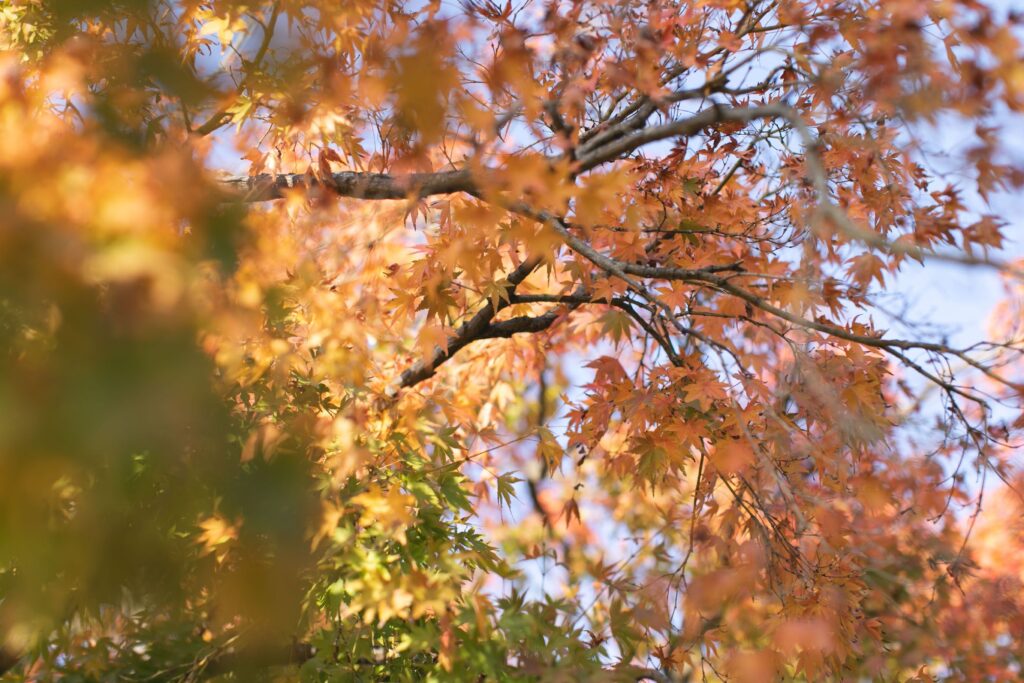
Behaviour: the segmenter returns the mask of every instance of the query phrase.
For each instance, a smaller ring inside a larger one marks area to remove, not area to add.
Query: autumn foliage
[[[1024,478],[1013,452],[1022,439],[1024,270],[1002,251],[1007,226],[990,201],[1024,186],[1024,162],[1006,142],[1021,131],[1024,87],[1021,17],[975,0],[344,0],[8,0],[0,5],[0,668],[10,681],[413,681],[1015,681],[1024,664]],[[937,266],[1003,278],[1006,293],[980,343],[959,345],[907,307],[901,277]]]

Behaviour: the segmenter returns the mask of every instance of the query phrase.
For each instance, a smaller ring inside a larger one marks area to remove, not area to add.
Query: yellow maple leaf
[[[239,18],[221,17],[213,17],[205,22],[200,29],[200,35],[216,35],[220,43],[224,45],[231,43],[235,34],[246,31],[246,25],[243,19]]]
[[[223,563],[231,547],[239,538],[240,523],[233,523],[220,515],[213,515],[200,522],[198,526],[203,530],[199,535],[197,541],[202,546],[201,555],[214,554],[218,563]]]
[[[415,520],[414,510],[415,500],[413,496],[402,493],[398,486],[392,486],[386,493],[378,485],[373,485],[365,492],[356,496],[352,499],[353,503],[363,508],[360,523],[364,526],[369,527],[373,526],[381,528],[389,533],[397,540],[404,545],[406,541],[406,530]]]
[[[337,527],[344,513],[343,508],[329,501],[323,501],[321,512],[321,522],[316,532],[311,539],[311,549],[315,550],[321,541],[331,536]]]

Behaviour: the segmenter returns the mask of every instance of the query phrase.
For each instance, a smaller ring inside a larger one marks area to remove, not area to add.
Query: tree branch
[[[433,357],[427,362],[419,361],[402,373],[395,391],[413,386],[433,376],[439,366],[471,342],[503,335],[494,333],[491,322],[498,311],[509,305],[508,300],[499,300],[497,308],[489,301],[468,321],[459,327],[455,334],[448,342],[445,349],[436,348]],[[535,258],[527,260],[514,270],[507,278],[506,294],[511,294],[539,265],[541,261]],[[510,331],[503,336],[511,336],[515,331]],[[509,325],[501,330],[512,329]],[[524,328],[518,331],[530,331]]]
[[[349,171],[333,174],[327,182],[304,173],[280,174],[261,174],[249,177],[234,177],[221,180],[221,185],[229,196],[245,202],[268,201],[283,198],[287,191],[296,188],[322,187],[342,196],[362,199],[393,200],[463,192],[479,197],[479,188],[468,168],[455,170],[397,176],[389,174],[354,172]],[[602,146],[590,147],[580,155],[575,173],[581,173],[607,162],[620,158],[643,145],[663,139],[694,134],[716,123],[731,121],[748,121],[768,116],[779,116],[778,109],[770,106],[741,109],[723,108],[716,105],[689,118],[647,128]]]
[[[432,360],[426,363],[418,362],[401,375],[397,389],[409,388],[433,376],[439,366],[451,358],[456,353],[473,342],[487,339],[508,338],[519,333],[536,333],[547,329],[562,316],[562,312],[556,308],[536,317],[522,316],[503,321],[466,328],[486,311],[480,311],[470,322],[463,326],[450,342],[446,350],[437,349]],[[571,304],[569,308],[575,308],[576,304]],[[477,331],[472,331],[479,326]]]
[[[383,200],[403,200],[411,197],[422,198],[433,195],[475,191],[476,186],[468,169],[450,171],[397,175],[377,173],[343,172],[333,174],[328,182],[323,182],[308,174],[260,174],[255,176],[226,178],[219,182],[229,196],[244,202],[254,202],[269,201],[283,198],[287,191],[297,188],[321,187],[340,196],[362,199]]]
[[[269,19],[265,24],[259,22],[263,29],[263,38],[252,62],[253,67],[258,67],[262,62],[269,48],[280,11],[280,1],[274,3]],[[227,124],[231,121],[230,106],[225,106],[210,116],[210,118],[191,132],[201,136],[206,136]]]

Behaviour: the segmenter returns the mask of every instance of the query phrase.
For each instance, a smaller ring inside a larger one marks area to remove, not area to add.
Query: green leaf
[[[622,341],[623,337],[628,337],[632,324],[631,318],[623,311],[616,309],[612,309],[607,311],[599,318],[602,326],[602,333],[610,336],[617,346]]]
[[[512,500],[517,500],[518,497],[515,491],[514,485],[523,480],[510,473],[506,473],[497,477],[496,482],[496,494],[498,499],[499,505],[503,505],[510,509]]]

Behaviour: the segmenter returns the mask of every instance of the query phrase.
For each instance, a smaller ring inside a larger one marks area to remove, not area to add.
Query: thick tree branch
[[[462,192],[474,192],[476,187],[469,169],[402,175],[394,175],[378,173],[344,172],[333,174],[327,182],[321,181],[308,174],[261,174],[249,177],[226,178],[219,182],[229,196],[244,202],[254,202],[269,201],[283,198],[288,191],[294,189],[321,187],[340,196],[362,199],[383,200],[399,200]]]
[[[520,333],[536,333],[547,329],[563,315],[561,309],[553,309],[539,316],[522,316],[503,321],[485,324],[468,328],[464,325],[450,342],[446,350],[438,349],[430,362],[418,362],[402,374],[399,381],[398,389],[411,387],[433,376],[439,366],[451,358],[456,353],[473,342],[488,339],[507,338]],[[477,319],[484,311],[480,311],[470,323]],[[576,304],[570,304],[570,308],[575,308]]]
[[[326,182],[307,174],[260,174],[255,176],[221,179],[221,184],[228,195],[242,201],[251,202],[268,201],[283,198],[288,189],[321,187],[342,196],[363,199],[394,200],[462,192],[478,196],[479,188],[470,170],[464,169],[404,175],[355,172],[342,172],[334,174]],[[602,146],[586,148],[577,162],[575,173],[579,174],[607,162],[622,158],[632,151],[646,144],[667,138],[692,135],[716,123],[731,121],[748,121],[778,113],[773,107],[758,107],[746,109],[723,108],[716,106],[705,110],[690,118],[647,128]]]
[[[419,361],[401,374],[395,391],[413,386],[433,376],[439,366],[471,342],[500,335],[487,336],[491,331],[491,322],[498,311],[509,305],[507,299],[500,300],[496,307],[489,301],[468,321],[459,327],[444,349],[438,347],[429,361]],[[507,278],[506,292],[510,294],[538,267],[541,261],[537,259],[530,259],[518,266]],[[516,332],[509,332],[506,336],[510,336]],[[525,329],[517,331],[530,331]]]

